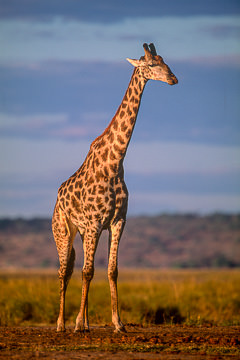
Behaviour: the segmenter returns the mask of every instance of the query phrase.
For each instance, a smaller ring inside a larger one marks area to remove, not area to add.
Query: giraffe
[[[154,45],[143,44],[145,54],[139,60],[126,58],[135,67],[132,76],[124,97],[113,119],[103,133],[92,142],[90,149],[81,167],[66,181],[60,186],[52,220],[52,229],[59,257],[60,301],[60,308],[57,323],[57,331],[65,331],[65,293],[73,271],[75,256],[75,251],[72,244],[78,231],[83,241],[84,262],[82,270],[82,295],[80,309],[76,319],[75,332],[89,331],[88,312],[88,295],[90,283],[94,274],[94,258],[100,235],[104,229],[109,231],[108,270],[108,277],[111,296],[112,322],[115,328],[115,332],[126,332],[125,328],[119,317],[117,284],[118,272],[118,249],[121,236],[125,225],[128,201],[128,191],[124,179],[123,162],[135,124],[144,88],[149,79],[158,80],[173,85],[179,82],[168,66],[156,52]]]

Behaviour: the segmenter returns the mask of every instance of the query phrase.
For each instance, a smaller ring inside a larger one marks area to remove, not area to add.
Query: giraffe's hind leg
[[[67,288],[68,283],[71,277],[73,271],[75,256],[75,251],[73,247],[73,241],[75,237],[77,232],[77,228],[73,225],[65,215],[58,205],[56,205],[54,212],[52,223],[52,228],[54,237],[56,244],[59,257],[60,268],[58,273],[60,281],[60,307],[59,314],[57,322],[57,331],[65,331],[65,295]]]

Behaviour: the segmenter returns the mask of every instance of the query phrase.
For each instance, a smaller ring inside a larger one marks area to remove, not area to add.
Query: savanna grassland
[[[179,324],[200,325],[204,324],[227,325],[240,325],[240,270],[235,269],[215,270],[123,270],[119,270],[119,298],[121,315],[125,323],[152,324]],[[21,270],[23,271],[0,272],[0,317],[1,325],[21,325],[54,324],[58,315],[59,287],[57,270]],[[106,271],[97,269],[91,285],[89,297],[89,314],[92,324],[107,324],[111,322],[110,299],[110,293],[107,278]],[[81,273],[77,272],[71,279],[67,293],[67,301],[66,316],[68,324],[73,325],[80,304],[81,294]]]
[[[58,257],[51,231],[51,219],[0,219],[0,359],[103,359],[175,359],[199,360],[204,359],[240,359],[240,214],[214,214],[207,216],[188,214],[177,215],[142,216],[128,219],[119,250],[119,306],[122,320],[126,325],[127,333],[115,334],[111,322],[110,293],[107,278],[107,233],[102,234],[97,251],[95,262],[96,267],[95,276],[90,288],[89,307],[90,333],[78,334],[73,333],[75,319],[79,309],[81,296],[81,268],[83,263],[81,239],[77,237],[74,243],[77,257],[74,274],[69,285],[66,302],[66,321],[67,329],[65,333],[56,333],[56,322],[59,306]]]
[[[231,360],[240,357],[240,269],[204,270],[157,270],[127,270],[119,268],[119,301],[121,317],[127,328],[127,334],[114,334],[111,324],[110,294],[105,271],[97,269],[91,286],[89,301],[90,332],[83,335],[73,333],[75,318],[79,308],[81,296],[81,272],[75,272],[68,289],[66,310],[67,330],[65,334],[56,334],[55,324],[58,313],[59,290],[56,270],[24,271],[1,271],[0,276],[0,322],[1,327],[0,348],[0,355],[18,359],[20,355],[27,359],[36,357],[59,358],[87,358],[132,359],[155,359],[159,358],[174,359],[193,355],[200,359],[214,354],[216,360],[220,356],[231,356]],[[181,357],[173,357],[177,354]]]

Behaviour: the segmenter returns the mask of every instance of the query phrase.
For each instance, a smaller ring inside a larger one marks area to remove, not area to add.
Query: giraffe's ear
[[[127,58],[125,59],[133,65],[133,66],[137,67],[142,66],[146,66],[146,62],[142,60],[132,59]]]

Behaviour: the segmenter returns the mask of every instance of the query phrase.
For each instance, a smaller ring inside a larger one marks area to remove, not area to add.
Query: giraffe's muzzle
[[[168,78],[168,84],[170,85],[174,85],[178,83],[178,80],[175,75],[172,75],[172,76]]]

